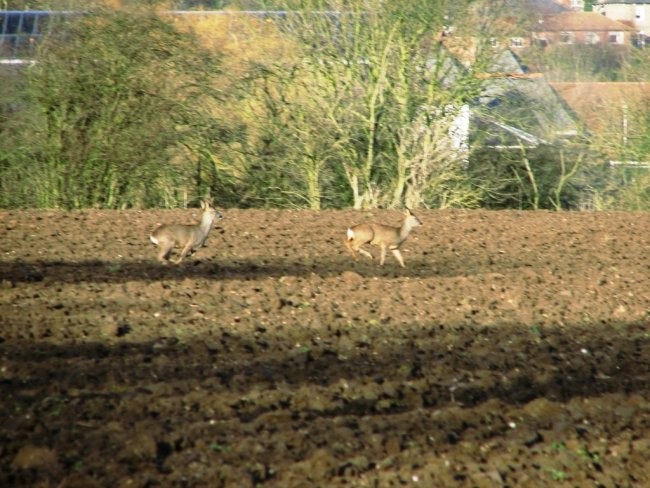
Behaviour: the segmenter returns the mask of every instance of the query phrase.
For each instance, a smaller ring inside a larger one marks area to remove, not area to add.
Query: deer
[[[376,245],[380,247],[381,252],[380,257],[380,266],[383,266],[387,250],[390,249],[402,268],[405,268],[404,261],[399,249],[405,241],[413,228],[423,224],[408,207],[404,213],[404,219],[400,227],[392,226],[379,223],[366,223],[358,224],[347,229],[347,238],[345,242],[354,259],[357,260],[356,250],[372,260],[373,258],[372,254],[361,247],[366,244]]]
[[[161,225],[154,230],[150,236],[150,241],[161,248],[158,255],[158,260],[164,263],[170,261],[170,257],[173,249],[178,246],[182,249],[180,255],[177,260],[171,261],[179,265],[188,254],[190,255],[203,246],[212,228],[215,221],[223,218],[223,215],[214,208],[212,203],[212,199],[207,198],[201,202],[201,207],[203,211],[200,223],[195,225],[181,224],[165,224]]]

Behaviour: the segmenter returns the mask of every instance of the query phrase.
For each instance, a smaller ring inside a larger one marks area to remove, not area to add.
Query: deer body
[[[386,254],[387,250],[391,250],[401,267],[405,267],[402,255],[399,250],[400,247],[407,238],[413,228],[422,225],[421,221],[407,208],[405,212],[405,216],[401,226],[399,227],[387,225],[380,223],[364,223],[348,228],[347,233],[346,245],[356,260],[356,251],[373,260],[373,255],[360,247],[366,244],[376,245],[380,247],[380,265],[384,264]]]
[[[182,249],[179,258],[173,262],[177,264],[181,262],[188,254],[191,254],[204,245],[206,240],[215,220],[223,219],[223,215],[212,207],[211,201],[207,200],[200,203],[203,210],[201,221],[198,225],[174,224],[164,224],[155,229],[150,236],[151,242],[160,247],[158,258],[162,263],[168,261],[174,247],[178,246]]]

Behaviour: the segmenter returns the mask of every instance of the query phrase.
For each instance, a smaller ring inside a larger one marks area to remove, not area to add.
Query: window
[[[515,48],[519,48],[524,47],[524,39],[520,37],[512,37],[514,38],[510,38],[510,47]]]
[[[571,9],[574,10],[578,10],[582,11],[584,8],[584,0],[571,0]]]
[[[640,5],[636,5],[635,8],[635,17],[637,21],[641,22],[645,21],[645,6]]]
[[[572,44],[574,41],[574,34],[571,32],[561,32],[560,35],[560,42],[564,44]]]
[[[16,59],[33,57],[35,48],[37,43],[44,35],[50,31],[50,22],[54,12],[44,11],[5,11],[0,13],[0,58],[7,59]],[[56,16],[65,19],[66,18],[77,14],[69,12],[62,12]]]
[[[622,32],[609,32],[608,35],[608,42],[611,44],[623,44],[623,42],[624,36]]]
[[[584,36],[584,40],[585,44],[597,44],[600,40],[600,39],[597,33],[593,32],[586,32]]]

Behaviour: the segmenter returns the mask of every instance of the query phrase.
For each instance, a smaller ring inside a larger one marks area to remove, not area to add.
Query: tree
[[[623,68],[627,64],[631,53],[627,50],[618,46],[586,45],[556,45],[547,47],[535,46],[522,55],[526,64],[539,71],[544,73],[549,80],[570,82],[601,81],[621,81]]]
[[[25,202],[41,206],[74,208],[98,205],[107,207],[142,206],[181,201],[195,191],[184,161],[173,162],[180,146],[198,132],[207,131],[209,126],[195,108],[208,104],[214,95],[203,80],[216,62],[203,53],[189,36],[180,33],[151,13],[102,10],[86,14],[59,28],[40,45],[37,62],[28,74],[30,110],[25,109],[23,115],[30,118],[36,130],[22,135],[32,142],[22,161],[15,161],[10,172],[35,194]]]
[[[289,157],[298,174],[304,174],[312,206],[318,207],[316,200],[324,193],[313,191],[322,171],[327,169],[330,181],[342,176],[347,186],[347,199],[354,208],[401,205],[407,197],[422,204],[424,197],[414,195],[428,186],[421,181],[416,184],[416,173],[422,175],[423,163],[432,168],[430,158],[449,158],[451,151],[443,149],[442,138],[447,139],[453,118],[442,114],[460,110],[465,101],[475,96],[479,85],[474,78],[458,68],[440,38],[446,16],[454,10],[444,2],[412,1],[395,4],[378,1],[327,2],[315,1],[300,2],[301,12],[293,12],[281,21],[281,30],[294,38],[303,57],[287,71],[278,65],[274,71],[277,90],[266,99],[273,101],[266,115],[282,113],[285,109],[295,116],[279,118],[266,116],[262,120],[284,124],[281,132],[294,135],[282,148],[295,156]],[[415,134],[430,131],[438,140],[434,146]],[[416,171],[414,161],[421,165]]]
[[[650,210],[650,96],[642,90],[643,85],[639,85],[638,93],[630,92],[616,104],[599,108],[600,116],[607,122],[594,132],[591,142],[592,149],[599,153],[602,160],[609,161],[609,170],[599,186],[593,189],[598,206],[605,209],[638,210]]]

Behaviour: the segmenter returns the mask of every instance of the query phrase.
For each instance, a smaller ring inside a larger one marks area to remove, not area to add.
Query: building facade
[[[616,21],[622,22],[634,27],[642,38],[650,38],[650,0],[602,0],[594,6],[594,10],[609,19]]]
[[[579,12],[569,11],[555,15],[542,17],[532,34],[533,40],[541,45],[562,44],[595,44],[619,46],[630,46],[636,34],[635,28],[629,25],[608,18],[600,13],[592,12]]]

